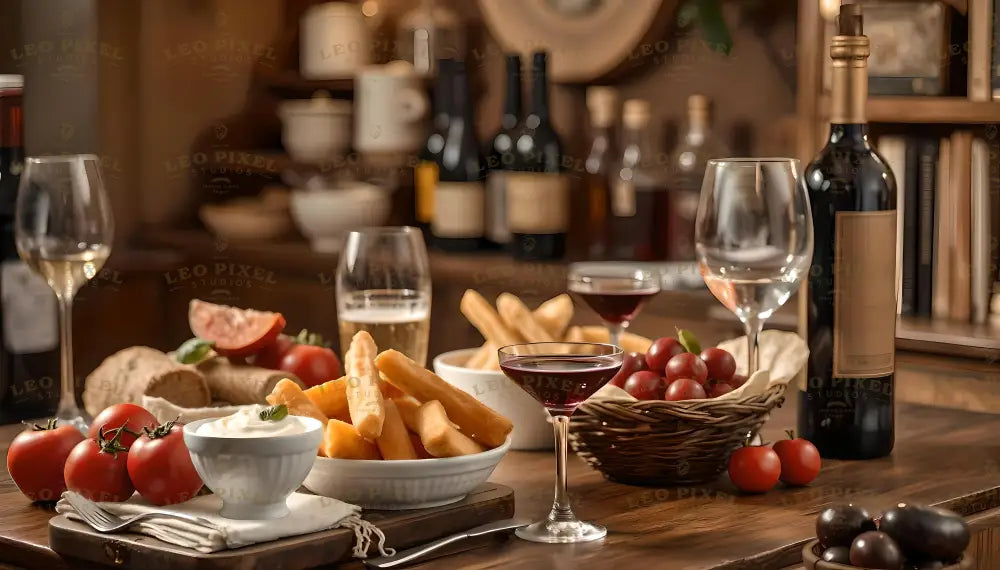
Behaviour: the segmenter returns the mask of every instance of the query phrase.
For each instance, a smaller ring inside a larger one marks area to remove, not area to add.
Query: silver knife
[[[530,522],[511,519],[507,519],[489,523],[439,539],[423,545],[398,552],[394,555],[363,560],[365,565],[375,568],[391,568],[411,562],[426,554],[430,553],[447,545],[467,538],[480,536],[526,526]]]

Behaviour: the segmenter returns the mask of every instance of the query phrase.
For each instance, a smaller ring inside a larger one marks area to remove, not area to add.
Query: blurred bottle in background
[[[466,52],[464,24],[459,16],[441,3],[434,0],[420,0],[419,5],[402,16],[398,24],[395,58],[412,63],[416,73],[422,77],[435,76],[439,71],[437,65],[441,59],[464,59]]]
[[[565,253],[566,234],[569,218],[569,182],[562,170],[562,144],[550,121],[547,68],[547,53],[534,51],[532,60],[531,105],[515,144],[516,153],[514,171],[507,174],[507,219],[512,238],[514,258],[525,260],[541,260],[560,259]]]
[[[660,261],[668,258],[670,236],[667,222],[669,218],[670,196],[667,190],[667,173],[665,161],[654,141],[649,102],[641,99],[628,99],[623,106],[623,129],[621,149],[612,174],[610,186],[611,192],[608,232],[611,258],[618,260],[647,261]]]
[[[417,223],[425,232],[429,231],[434,212],[434,193],[437,184],[442,154],[444,150],[451,112],[452,73],[453,59],[442,59],[438,64],[438,75],[434,85],[433,96],[434,113],[430,132],[418,155],[418,160],[414,175],[415,203],[415,216]]]
[[[486,191],[486,222],[485,234],[488,241],[494,244],[505,246],[511,242],[511,236],[507,223],[506,195],[507,189],[506,176],[515,166],[515,141],[522,126],[521,122],[522,104],[521,59],[519,55],[510,54],[506,56],[507,81],[505,99],[500,128],[490,141],[487,162],[489,170]]]
[[[710,102],[707,96],[696,94],[688,97],[686,129],[677,146],[670,155],[668,165],[670,202],[667,223],[670,234],[666,257],[671,260],[695,260],[694,231],[700,192],[707,161],[713,158],[723,158],[730,154],[725,144],[713,135],[711,128]]]
[[[590,149],[585,163],[588,216],[587,230],[588,234],[588,257],[595,260],[604,259],[608,256],[608,213],[610,197],[610,177],[613,163],[618,152],[614,134],[616,118],[618,114],[618,95],[616,90],[610,87],[595,86],[587,89],[586,97],[591,133]]]
[[[451,109],[444,147],[441,154],[438,179],[434,194],[434,209],[431,227],[434,245],[447,251],[474,251],[484,247],[485,166],[476,137],[476,126],[465,62],[457,61],[451,64]]]

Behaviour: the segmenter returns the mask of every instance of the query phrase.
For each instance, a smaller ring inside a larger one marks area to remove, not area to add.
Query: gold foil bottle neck
[[[866,123],[865,109],[868,92],[867,60],[870,55],[870,41],[864,34],[861,4],[843,4],[838,19],[838,34],[831,39],[830,54],[832,61],[831,88],[831,111],[830,120],[832,124],[861,124]]]

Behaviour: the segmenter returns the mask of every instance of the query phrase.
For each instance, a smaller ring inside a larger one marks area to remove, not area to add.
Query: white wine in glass
[[[78,290],[98,274],[110,254],[113,235],[113,221],[110,206],[103,187],[98,158],[92,155],[27,157],[18,192],[15,219],[15,239],[18,252],[27,265],[43,277],[54,292],[58,302],[60,318],[61,371],[61,394],[56,418],[86,432],[91,419],[77,404],[72,351],[72,302]]]

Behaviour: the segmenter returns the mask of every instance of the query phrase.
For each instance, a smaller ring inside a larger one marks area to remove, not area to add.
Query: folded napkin
[[[190,423],[201,419],[226,417],[250,406],[237,406],[227,405],[196,408],[187,408],[178,406],[163,398],[143,395],[141,403],[142,407],[151,412],[160,424],[180,417],[181,422]]]
[[[381,556],[393,555],[394,549],[384,547],[385,537],[381,530],[360,517],[360,507],[331,498],[295,492],[286,499],[291,513],[282,519],[260,520],[235,520],[225,518],[218,514],[222,503],[218,495],[203,495],[183,503],[161,507],[152,505],[136,494],[124,502],[102,502],[97,504],[110,512],[123,517],[150,512],[173,512],[196,516],[205,520],[204,525],[176,519],[151,517],[135,524],[129,530],[154,537],[165,542],[208,553],[339,527],[353,529],[356,538],[353,555],[358,558],[366,558],[369,547],[375,544]],[[57,512],[77,521],[83,521],[64,497],[56,505]]]

